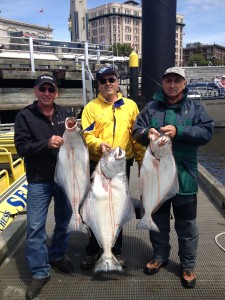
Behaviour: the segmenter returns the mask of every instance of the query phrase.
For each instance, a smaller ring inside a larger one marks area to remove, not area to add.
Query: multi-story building
[[[111,45],[119,43],[122,44],[129,44],[135,51],[141,55],[142,39],[142,9],[137,1],[126,1],[123,3],[117,3],[115,2],[96,7],[88,10],[88,18],[89,26],[88,39],[91,43],[100,44]],[[176,56],[175,63],[178,67],[183,65],[183,28],[185,25],[183,21],[184,20],[183,15],[177,14],[176,19]]]
[[[107,4],[88,10],[89,32],[89,38],[88,38],[91,43],[100,44],[111,45],[120,43],[121,44],[129,44],[139,53],[141,53],[141,46],[142,26],[141,22],[142,16],[142,10],[137,1],[127,1],[123,3],[116,3],[116,2]]]
[[[1,43],[0,47],[13,49],[13,47],[17,47],[12,45],[12,43],[27,43],[27,39],[31,36],[34,40],[37,39],[46,39],[50,40],[52,39],[52,35],[53,29],[48,26],[48,27],[44,26],[40,26],[12,20],[0,18],[0,31]]]
[[[208,65],[224,65],[225,63],[225,47],[217,44],[206,45],[199,43],[201,42],[197,42],[195,43],[190,43],[185,46],[187,47],[183,49],[184,66],[188,66],[188,64],[190,57],[194,54],[201,52],[206,60],[208,61]]]
[[[183,66],[183,36],[184,34],[183,29],[185,25],[184,22],[184,18],[182,15],[178,14],[176,16],[176,34],[175,51],[175,65],[178,66]]]
[[[86,0],[70,0],[70,17],[68,21],[68,26],[71,33],[71,41],[74,42],[83,42],[87,41],[88,28],[87,11],[87,7]]]

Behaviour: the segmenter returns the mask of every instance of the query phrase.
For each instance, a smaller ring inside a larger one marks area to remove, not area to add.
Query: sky
[[[187,43],[201,42],[203,44],[212,44],[214,43],[225,46],[225,30],[223,26],[225,23],[225,1],[217,0],[177,0],[177,13],[182,14],[184,17],[185,28],[184,26],[184,48]],[[49,26],[54,29],[53,34],[54,40],[70,41],[70,35],[68,29],[68,23],[70,0],[0,0],[0,17],[43,26]],[[121,0],[87,0],[87,7],[88,9],[112,2],[117,2],[121,3],[126,2]],[[39,13],[37,12],[43,9],[43,13]]]

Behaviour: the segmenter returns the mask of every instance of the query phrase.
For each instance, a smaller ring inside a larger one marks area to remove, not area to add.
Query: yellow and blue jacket
[[[134,123],[139,112],[137,105],[133,100],[122,97],[121,93],[117,93],[118,100],[113,103],[107,102],[101,94],[99,93],[97,97],[87,104],[83,109],[81,123],[82,121],[82,127],[84,131],[84,137],[88,147],[90,156],[90,159],[97,162],[101,158],[102,154],[100,147],[101,142],[108,143],[113,148],[119,146],[125,150],[127,160],[134,157],[137,163],[141,165],[146,148],[133,140],[131,135]]]

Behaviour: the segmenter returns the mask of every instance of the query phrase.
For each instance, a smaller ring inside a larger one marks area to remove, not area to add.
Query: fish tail
[[[89,237],[90,235],[90,231],[88,227],[83,223],[82,222],[79,226],[78,231],[82,232],[83,233],[88,235]]]
[[[113,254],[110,256],[108,256],[103,253],[96,264],[94,269],[93,271],[94,275],[95,273],[104,272],[116,271],[123,272],[123,268],[122,267],[118,261]]]
[[[159,232],[160,232],[159,229],[151,217],[149,218],[148,219],[146,215],[143,216],[143,217],[138,223],[136,227],[138,229],[145,229],[154,231]]]
[[[72,217],[69,224],[67,228],[67,231],[68,233],[72,231],[77,231],[82,232],[86,234],[90,235],[90,232],[87,226],[83,223],[81,218],[79,214],[79,216],[78,218],[76,214],[76,218]]]

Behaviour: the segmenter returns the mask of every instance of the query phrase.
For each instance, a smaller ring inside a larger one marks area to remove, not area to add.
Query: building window
[[[125,18],[125,24],[131,24],[131,19],[129,18]]]
[[[131,33],[131,31],[132,31],[130,26],[125,26],[125,32],[127,33]]]
[[[100,27],[99,30],[99,34],[105,33],[104,32],[104,27]]]
[[[99,19],[99,25],[103,25],[104,23],[104,19],[102,18],[103,19]]]
[[[105,43],[105,36],[103,35],[104,36],[99,36],[99,42],[101,43]]]
[[[125,34],[125,40],[127,41],[131,41],[131,35]]]

